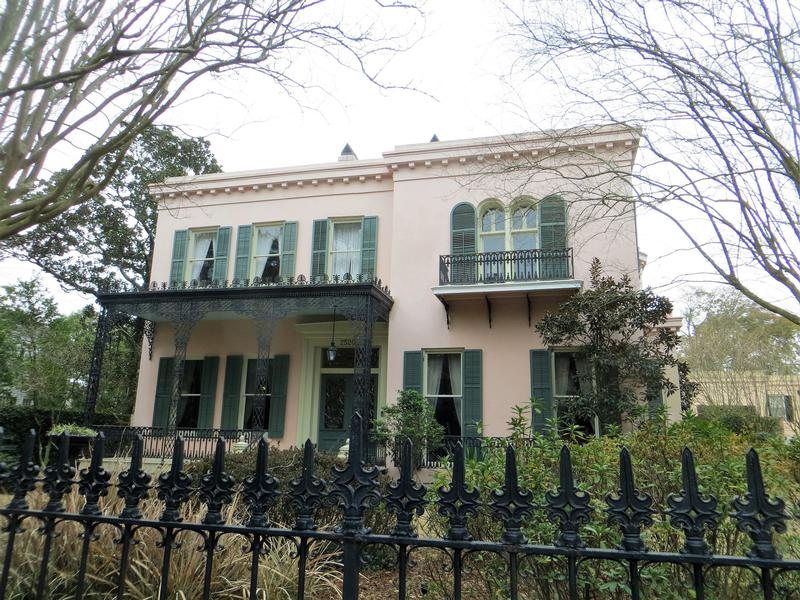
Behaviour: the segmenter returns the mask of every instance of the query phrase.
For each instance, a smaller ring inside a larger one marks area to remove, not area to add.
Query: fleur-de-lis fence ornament
[[[51,512],[64,512],[63,497],[70,492],[75,474],[75,468],[69,463],[69,456],[70,436],[68,432],[64,432],[59,437],[57,463],[49,465],[45,468],[43,488],[50,498],[45,510]]]
[[[85,498],[85,504],[81,512],[87,515],[97,515],[101,513],[98,503],[100,498],[107,495],[111,475],[103,466],[105,434],[101,432],[96,436],[89,468],[81,469],[78,487],[79,491]]]
[[[232,502],[232,492],[235,479],[224,471],[225,441],[223,437],[218,436],[211,470],[200,479],[198,498],[207,505],[207,512],[202,522],[208,524],[221,524],[225,522],[222,514],[222,507]]]
[[[118,497],[123,498],[125,505],[120,514],[121,518],[137,519],[142,517],[139,508],[139,504],[142,499],[146,498],[149,492],[151,480],[151,475],[142,469],[143,441],[141,434],[137,434],[134,439],[131,459],[129,468],[118,475],[117,493]]]
[[[24,510],[28,509],[27,494],[35,489],[36,483],[40,472],[40,468],[34,461],[37,437],[35,432],[32,428],[27,434],[20,459],[18,464],[12,472],[11,478],[15,483],[13,496],[8,508]]]
[[[780,558],[773,544],[773,532],[781,533],[786,531],[786,522],[788,518],[783,500],[779,498],[772,500],[766,492],[758,456],[755,450],[751,448],[748,452],[746,458],[748,491],[742,496],[738,496],[733,500],[732,505],[734,510],[732,514],[737,521],[737,528],[751,537],[753,544],[748,554],[751,558],[774,559]]]
[[[413,443],[407,438],[403,443],[401,453],[400,477],[398,481],[390,483],[385,498],[385,503],[388,511],[396,515],[396,524],[392,535],[411,537],[417,536],[412,524],[413,515],[422,515],[425,507],[427,490],[425,486],[414,481],[413,474]]]
[[[157,490],[158,498],[164,502],[164,510],[160,518],[161,521],[170,522],[182,522],[181,505],[190,498],[192,477],[183,471],[184,455],[184,442],[182,436],[177,436],[174,443],[171,467],[169,471],[160,475],[158,479]]]
[[[333,472],[334,477],[330,494],[331,498],[336,500],[339,506],[343,509],[344,515],[341,530],[346,533],[358,533],[367,532],[363,526],[363,514],[365,509],[376,504],[379,500],[378,485],[377,481],[379,473],[377,467],[373,465],[366,467],[363,460],[363,428],[361,416],[357,410],[353,415],[350,426],[350,442],[347,463],[342,469],[334,465]]]
[[[527,541],[521,531],[522,520],[531,515],[533,510],[532,495],[529,490],[521,491],[518,484],[518,475],[515,448],[511,445],[507,445],[505,455],[505,480],[503,490],[493,490],[491,495],[492,499],[491,504],[492,513],[503,521],[505,526],[502,538],[503,542],[511,544],[523,544]]]
[[[668,495],[667,502],[669,509],[665,512],[669,515],[672,526],[683,530],[686,538],[682,551],[689,554],[706,554],[710,551],[704,539],[705,529],[715,529],[720,514],[716,509],[718,500],[713,496],[703,497],[700,493],[697,482],[696,470],[692,453],[688,448],[684,448],[682,455],[682,489],[680,493]]]
[[[453,540],[463,540],[467,541],[473,539],[466,527],[468,516],[477,516],[479,490],[475,488],[467,488],[465,481],[465,459],[463,446],[460,441],[455,444],[453,455],[453,471],[451,483],[447,486],[442,486],[437,491],[439,498],[438,502],[439,506],[438,512],[449,519],[449,527],[446,538]]]
[[[578,548],[585,546],[579,535],[580,526],[589,523],[592,510],[590,506],[590,495],[586,492],[575,487],[569,449],[564,445],[561,451],[559,469],[560,482],[556,492],[549,491],[545,493],[546,505],[546,512],[550,521],[558,523],[561,531],[556,545],[561,547]]]
[[[309,438],[304,444],[303,464],[300,477],[290,482],[288,495],[290,504],[294,507],[297,513],[294,528],[303,531],[312,530],[316,528],[313,517],[314,511],[322,504],[326,485],[325,480],[314,477],[314,446]]]
[[[641,493],[635,486],[634,478],[630,454],[626,447],[621,449],[620,456],[619,488],[616,494],[608,493],[605,499],[607,505],[608,521],[619,525],[623,535],[620,549],[631,551],[646,551],[647,549],[641,537],[641,528],[653,525],[652,515],[656,512],[652,507],[653,500],[649,495]]]
[[[256,465],[254,473],[245,478],[242,486],[244,499],[250,510],[250,516],[249,525],[253,527],[269,527],[269,522],[266,515],[268,509],[275,501],[278,495],[279,481],[268,472],[268,438],[266,432],[258,442]]]

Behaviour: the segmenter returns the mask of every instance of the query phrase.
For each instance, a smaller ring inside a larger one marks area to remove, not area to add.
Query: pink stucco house
[[[131,425],[174,431],[225,430],[234,438],[243,430],[265,430],[281,446],[297,445],[310,438],[325,450],[338,449],[348,436],[349,417],[355,409],[373,417],[405,387],[428,395],[448,435],[504,436],[513,406],[538,397],[545,406],[540,422],[557,411],[558,397],[574,393],[577,366],[569,349],[544,347],[533,326],[542,315],[585,284],[592,257],[599,257],[611,272],[628,274],[638,285],[641,266],[635,212],[628,203],[603,207],[591,197],[631,194],[625,175],[633,167],[638,143],[638,131],[618,125],[601,128],[401,145],[377,158],[358,160],[348,145],[337,161],[323,164],[170,179],[152,189],[160,204],[150,286],[147,290],[111,291],[100,298],[108,321],[123,313],[147,318],[149,342],[142,353],[136,405]],[[680,413],[676,394],[663,400],[674,418]],[[96,393],[96,374],[88,394]]]

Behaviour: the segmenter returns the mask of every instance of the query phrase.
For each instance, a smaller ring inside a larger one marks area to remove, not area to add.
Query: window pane
[[[269,425],[269,418],[270,396],[268,395],[259,397],[255,395],[245,396],[245,403],[243,425],[243,429],[268,429]]]
[[[262,256],[270,254],[274,255],[280,253],[280,241],[282,230],[282,226],[276,225],[274,226],[263,226],[257,228],[255,255]]]
[[[498,208],[490,208],[484,214],[482,220],[482,231],[487,232],[498,232],[504,230],[504,211]]]
[[[360,251],[361,245],[361,223],[334,223],[332,250],[336,252],[343,251]]]
[[[574,396],[579,394],[579,382],[577,366],[574,354],[561,352],[555,354],[554,358],[555,366],[555,395],[560,396]]]
[[[513,250],[530,250],[538,248],[538,235],[535,233],[512,233],[512,244]]]
[[[493,252],[500,251],[500,252],[505,250],[505,240],[504,235],[482,235],[483,249],[484,252]]]
[[[198,424],[200,396],[179,396],[178,409],[176,419],[176,426],[179,428],[196,428]]]
[[[512,221],[512,229],[516,230],[525,229],[536,228],[538,224],[537,212],[535,208],[531,206],[524,206],[516,209],[513,214]]]
[[[768,408],[769,416],[784,419],[786,416],[784,395],[768,395]]]
[[[208,231],[206,232],[192,232],[193,239],[192,246],[192,254],[189,262],[190,268],[189,279],[194,280],[207,281],[212,278],[215,252],[214,246],[216,239],[216,231]]]
[[[247,362],[247,367],[245,387],[245,395],[258,393],[257,387],[258,385],[257,372],[258,359],[249,359]],[[271,393],[271,383],[268,379],[266,393]]]
[[[337,275],[342,276],[349,274],[352,276],[360,273],[361,265],[360,251],[358,252],[338,252],[333,254],[332,275]]]
[[[448,353],[444,354],[427,354],[427,373],[426,394],[429,396],[437,396],[441,395],[454,396],[460,396],[462,387],[461,380],[461,355],[458,353]]]
[[[187,360],[184,364],[184,371],[181,383],[181,394],[195,394],[199,395],[201,392],[201,385],[203,361],[201,360]]]
[[[259,257],[255,259],[254,277],[257,277],[268,280],[273,280],[279,276],[280,272],[280,256],[269,256],[267,257]]]
[[[332,361],[329,360],[327,354],[327,348],[320,349],[322,363],[321,361],[322,368],[345,368],[347,369],[355,367],[355,349],[351,347],[337,347],[336,358]],[[371,363],[371,369],[379,368],[379,347],[372,348]]]
[[[324,403],[324,429],[344,429],[344,420],[345,398],[346,392],[345,379],[337,377],[325,377]]]

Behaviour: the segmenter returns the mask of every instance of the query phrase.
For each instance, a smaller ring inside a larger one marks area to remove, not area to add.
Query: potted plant
[[[59,445],[59,440],[62,434],[69,433],[69,463],[75,466],[81,458],[89,458],[90,441],[98,434],[94,429],[72,423],[55,424],[47,433],[50,443],[57,449]]]

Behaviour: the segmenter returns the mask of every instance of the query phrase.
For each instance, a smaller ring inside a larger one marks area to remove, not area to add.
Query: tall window
[[[540,246],[538,207],[528,202],[516,204],[508,210],[498,206],[491,205],[481,212],[480,252],[487,253],[509,251],[518,251],[523,253],[510,256],[506,255],[488,256],[481,259],[483,264],[481,274],[484,280],[526,280],[538,278],[537,261],[535,257],[527,255],[523,251],[537,250]]]
[[[257,371],[258,359],[248,359],[245,376],[243,418],[243,429],[250,429],[267,430],[269,426],[269,420],[271,393],[271,383],[268,378],[266,387],[259,396]]]
[[[330,258],[331,264],[330,273],[333,277],[337,275],[341,277],[347,274],[354,276],[361,272],[362,222],[343,222],[333,221],[330,249]]]
[[[462,432],[462,357],[460,352],[451,352],[447,353],[425,353],[425,388],[426,395],[434,409],[435,419],[443,426],[445,435],[460,436]]]
[[[252,263],[251,271],[252,277],[257,277],[269,281],[273,281],[280,275],[280,259],[283,242],[283,225],[273,224],[269,225],[256,226],[253,244]]]
[[[584,388],[590,388],[592,384],[591,368],[587,360],[574,352],[568,351],[555,351],[553,355],[553,361],[554,385],[553,394],[557,417],[559,403],[579,395]],[[587,434],[599,435],[600,428],[599,419],[596,415],[593,419],[574,423]]]
[[[187,265],[188,272],[187,277],[188,280],[209,281],[213,278],[214,264],[216,249],[217,230],[214,229],[210,230],[190,230],[190,241]]]
[[[202,378],[203,364],[203,360],[186,360],[184,364],[184,370],[180,388],[180,392],[177,410],[176,424],[177,428],[196,428],[198,425]]]

